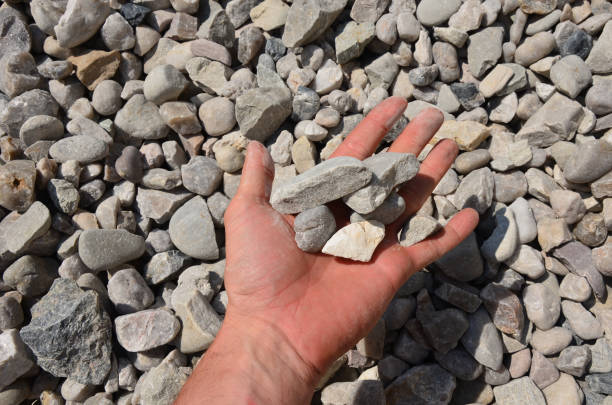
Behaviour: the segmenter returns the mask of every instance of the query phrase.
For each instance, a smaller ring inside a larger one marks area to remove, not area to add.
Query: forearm
[[[309,404],[318,377],[300,364],[301,361],[288,342],[271,328],[257,322],[232,322],[227,319],[213,344],[206,352],[180,394],[174,405],[219,404],[245,405],[290,404]]]

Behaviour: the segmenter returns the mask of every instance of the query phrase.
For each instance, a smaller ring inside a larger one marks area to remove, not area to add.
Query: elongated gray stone
[[[77,46],[86,41],[94,35],[102,25],[112,10],[106,1],[100,0],[68,0],[64,13],[53,30],[61,47],[70,48]]]
[[[461,338],[461,342],[466,350],[481,364],[497,371],[502,364],[503,354],[502,341],[498,331],[485,309],[482,307],[475,312],[469,315],[470,326]]]
[[[96,229],[90,229],[84,231],[79,238],[78,250],[80,258],[87,267],[94,271],[107,270],[140,257],[145,252],[145,241],[143,237],[132,234],[124,230]]]
[[[213,260],[219,258],[219,250],[216,242],[214,226],[208,207],[204,199],[200,196],[196,196],[181,206],[174,214],[170,220],[169,227],[169,231],[170,237],[175,246],[184,253],[195,258],[202,260]]]
[[[78,135],[61,139],[52,145],[49,151],[50,156],[58,162],[63,163],[69,160],[75,160],[82,164],[91,163],[104,158],[108,153],[108,145],[102,141],[92,136],[86,135]]]
[[[596,297],[603,302],[606,298],[607,292],[602,275],[596,268],[593,261],[591,251],[589,248],[580,242],[574,241],[566,244],[561,247],[554,250],[553,255],[558,259],[574,274],[585,277],[591,286]]]
[[[324,162],[280,185],[273,190],[270,201],[273,207],[278,211],[285,214],[293,214],[301,212],[343,197],[363,187],[369,183],[372,177],[372,173],[360,160],[350,157],[337,157]]]
[[[490,261],[500,263],[510,258],[514,253],[519,245],[518,230],[513,211],[508,208],[503,208],[494,215],[496,226],[491,235],[481,246],[481,251],[484,257]]]
[[[394,188],[408,181],[415,176],[419,168],[419,162],[413,154],[408,154],[389,152],[384,152],[365,159],[363,162],[366,167],[372,171],[372,178],[369,184],[365,187],[347,196],[343,199],[346,204],[355,211],[361,214],[369,214],[382,204]]]
[[[207,349],[212,343],[221,326],[221,319],[205,297],[196,288],[188,290],[184,293],[172,295],[172,306],[183,323],[178,339],[178,347],[182,353],[194,353]]]

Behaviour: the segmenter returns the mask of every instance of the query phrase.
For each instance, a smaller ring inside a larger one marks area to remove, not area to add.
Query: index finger
[[[362,160],[373,154],[376,150],[379,144],[386,134],[394,125],[403,113],[407,105],[406,99],[395,96],[386,99],[374,108],[352,131],[335,151],[330,158],[341,156],[350,156]]]

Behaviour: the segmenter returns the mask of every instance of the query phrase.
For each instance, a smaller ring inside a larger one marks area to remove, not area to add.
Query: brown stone
[[[35,197],[35,191],[34,191],[36,175],[36,170],[33,162],[28,160],[16,160],[7,163],[0,167],[0,205],[7,209],[22,212],[26,211],[34,201]]]
[[[215,42],[205,39],[199,39],[191,42],[191,51],[194,56],[198,57],[206,57],[206,58],[218,61],[226,65],[231,67],[232,63],[232,59],[230,54],[228,50],[223,46]]]
[[[120,64],[120,53],[116,50],[109,52],[95,50],[80,55],[69,58],[69,61],[75,65],[77,78],[92,92],[99,83],[105,80],[110,79],[114,76]]]
[[[496,327],[503,332],[513,336],[520,336],[524,326],[524,312],[519,298],[508,289],[500,285],[492,283],[488,285],[481,291],[480,296]]]

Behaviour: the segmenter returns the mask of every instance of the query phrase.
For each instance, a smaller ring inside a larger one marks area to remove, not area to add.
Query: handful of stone
[[[352,157],[337,157],[325,161],[297,176],[287,180],[275,181],[270,199],[271,206],[282,214],[297,214],[294,222],[295,238],[298,247],[304,251],[313,253],[319,252],[356,261],[369,262],[378,246],[385,236],[385,226],[394,222],[404,213],[406,205],[404,200],[396,191],[399,187],[413,178],[419,170],[419,162],[413,154],[388,152],[381,152],[362,161]],[[399,235],[400,245],[409,246],[422,240],[439,230],[441,226],[434,218],[422,216],[414,216],[404,226]],[[350,216],[350,224],[338,229],[333,213],[325,204],[341,199],[353,212]]]

